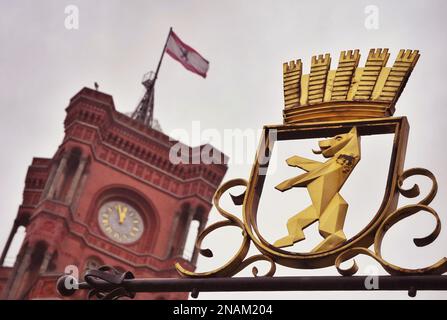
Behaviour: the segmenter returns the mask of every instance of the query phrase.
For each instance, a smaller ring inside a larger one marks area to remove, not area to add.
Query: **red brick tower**
[[[65,121],[65,138],[52,159],[34,158],[26,176],[23,200],[0,261],[1,266],[19,225],[26,227],[26,235],[13,268],[0,267],[0,290],[2,299],[60,298],[54,287],[57,279],[69,265],[77,266],[80,276],[89,268],[104,264],[131,271],[138,277],[178,277],[173,264],[179,260],[194,269],[197,258],[195,250],[185,257],[185,243],[193,220],[199,231],[205,226],[211,205],[211,200],[227,169],[225,156],[209,146],[193,148],[182,145],[192,157],[206,149],[214,154],[215,164],[173,164],[169,159],[170,148],[178,142],[172,140],[165,134],[116,111],[111,96],[85,87],[70,100]],[[139,294],[136,298],[167,299],[179,299],[188,297],[185,293]],[[73,298],[85,298],[86,292],[74,294]]]

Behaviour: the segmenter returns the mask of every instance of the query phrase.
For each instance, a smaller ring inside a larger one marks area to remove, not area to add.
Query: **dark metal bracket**
[[[372,276],[353,276],[349,277],[337,276],[313,276],[291,277],[238,277],[232,278],[176,279],[136,279],[121,277],[120,281],[113,281],[101,279],[90,275],[86,277],[86,282],[77,283],[76,279],[66,274],[58,280],[57,289],[62,296],[72,296],[77,289],[67,289],[66,283],[70,283],[74,288],[76,284],[78,289],[94,291],[98,299],[117,299],[124,296],[133,297],[135,293],[142,292],[192,292],[193,297],[197,297],[199,292],[227,292],[232,291],[237,292],[270,291],[407,291],[410,297],[415,297],[418,290],[434,291],[447,290],[447,276],[438,275],[388,276],[374,276],[377,278],[378,288],[368,289],[366,283],[370,282]]]

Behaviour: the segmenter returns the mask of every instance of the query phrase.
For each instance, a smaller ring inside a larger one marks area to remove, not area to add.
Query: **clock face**
[[[103,204],[100,209],[98,215],[98,221],[101,229],[108,237],[117,242],[125,244],[131,243],[136,241],[141,237],[144,230],[144,225],[141,216],[135,208],[128,204],[121,201],[110,201]]]

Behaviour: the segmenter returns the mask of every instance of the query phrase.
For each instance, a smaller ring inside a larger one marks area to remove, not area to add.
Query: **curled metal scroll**
[[[359,269],[354,259],[352,266],[348,268],[342,268],[340,264],[362,254],[369,256],[376,260],[390,275],[408,275],[441,274],[447,272],[447,258],[442,258],[436,263],[425,268],[415,269],[408,269],[399,267],[388,262],[382,257],[381,249],[383,240],[387,231],[398,222],[421,211],[428,213],[435,218],[436,225],[433,231],[427,236],[413,239],[416,246],[422,247],[432,243],[439,235],[441,228],[441,221],[436,211],[428,206],[436,195],[438,187],[435,176],[428,170],[421,168],[413,168],[402,173],[398,179],[397,190],[401,195],[407,198],[413,198],[420,195],[420,188],[416,183],[410,188],[403,188],[404,180],[414,176],[423,176],[429,178],[432,183],[431,189],[425,197],[416,204],[406,205],[387,215],[375,232],[374,245],[374,251],[364,247],[355,247],[342,252],[335,261],[335,265],[339,273],[346,276],[354,275]],[[207,248],[201,248],[204,238],[213,231],[225,227],[236,227],[242,230],[242,241],[238,251],[226,264],[214,270],[200,273],[188,271],[179,264],[175,265],[181,276],[196,278],[223,277],[229,277],[233,276],[255,262],[264,261],[270,263],[270,268],[263,276],[274,276],[276,269],[275,259],[264,253],[246,258],[252,241],[243,221],[221,207],[220,200],[223,194],[233,187],[247,186],[247,181],[243,179],[234,179],[222,185],[217,191],[214,197],[213,202],[217,210],[226,220],[215,223],[206,228],[198,237],[196,247],[203,256],[212,258],[213,252]],[[238,196],[232,196],[234,205],[243,205],[245,193]],[[252,273],[256,278],[259,274],[257,267],[252,267]]]
[[[414,168],[403,172],[398,181],[398,192],[405,197],[409,198],[413,198],[420,195],[420,190],[418,185],[414,183],[413,187],[407,189],[403,188],[403,183],[407,178],[418,175],[426,177],[430,179],[432,183],[432,187],[430,191],[419,203],[405,206],[398,209],[387,216],[376,231],[374,242],[374,251],[361,247],[352,248],[340,254],[335,261],[335,265],[339,273],[343,275],[348,276],[355,274],[358,270],[358,266],[354,260],[352,265],[348,268],[342,268],[340,264],[361,254],[369,256],[376,260],[390,275],[412,275],[435,274],[442,274],[447,272],[447,257],[441,259],[436,263],[428,267],[417,269],[408,269],[399,267],[390,263],[383,259],[381,250],[383,239],[387,231],[395,224],[400,221],[421,211],[431,214],[435,218],[436,224],[434,229],[427,237],[413,239],[416,246],[422,247],[432,243],[439,235],[441,228],[441,222],[439,217],[435,210],[428,206],[436,195],[438,187],[436,178],[429,170],[421,168]]]
[[[125,297],[132,298],[136,297],[134,292],[129,292],[123,285],[123,281],[129,279],[134,279],[134,275],[130,272],[120,272],[116,269],[110,266],[102,266],[97,269],[88,270],[84,277],[85,281],[89,284],[92,289],[88,293],[88,299],[92,299],[95,298],[101,300],[116,300]],[[104,281],[111,285],[110,290],[105,291],[104,289],[99,289],[104,287],[103,285],[99,286],[98,280],[104,282]]]
[[[203,241],[207,235],[216,230],[225,227],[236,227],[242,230],[242,241],[238,251],[228,262],[221,267],[214,270],[200,273],[191,272],[182,267],[178,262],[176,265],[176,269],[182,276],[199,278],[218,277],[230,277],[238,273],[251,264],[260,261],[265,261],[270,263],[270,269],[262,276],[273,276],[276,270],[275,262],[269,257],[264,255],[257,255],[246,258],[250,247],[251,240],[246,231],[243,221],[221,207],[220,200],[223,194],[231,188],[241,186],[246,187],[248,183],[245,179],[234,179],[223,184],[216,192],[213,199],[214,205],[218,211],[226,220],[215,223],[204,229],[197,239],[196,247],[203,256],[208,257],[212,257],[213,253],[211,249],[201,247]],[[238,196],[231,195],[234,205],[242,205],[245,193]],[[259,276],[257,267],[252,267],[252,273],[255,277]]]

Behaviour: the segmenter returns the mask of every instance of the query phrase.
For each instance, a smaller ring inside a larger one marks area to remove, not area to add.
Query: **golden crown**
[[[386,67],[389,56],[388,49],[371,49],[367,58],[366,65],[362,68],[358,67],[360,57],[359,50],[341,51],[337,69],[330,71],[331,58],[329,54],[312,56],[310,74],[302,75],[302,60],[291,61],[283,64],[284,97],[285,105],[283,114],[285,124],[301,122],[312,122],[376,118],[392,116],[395,110],[394,106],[403,90],[410,75],[420,56],[418,50],[400,50],[398,55],[392,67]]]

